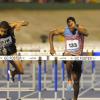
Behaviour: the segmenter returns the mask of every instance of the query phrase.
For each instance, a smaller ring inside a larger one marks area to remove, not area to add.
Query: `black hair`
[[[70,19],[71,20],[75,22],[76,25],[76,21],[74,17],[68,17],[67,20],[67,25]]]
[[[6,29],[7,31],[12,29],[8,22],[7,21],[4,21],[0,22],[0,27]]]

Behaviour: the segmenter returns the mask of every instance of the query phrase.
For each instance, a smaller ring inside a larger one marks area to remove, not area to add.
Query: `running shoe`
[[[68,80],[67,85],[67,91],[70,92],[71,92],[73,87],[72,80]]]

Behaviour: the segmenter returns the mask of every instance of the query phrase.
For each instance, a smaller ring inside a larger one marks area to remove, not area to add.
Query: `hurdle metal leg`
[[[32,83],[32,87],[35,91],[36,85],[36,78],[35,80],[36,74],[36,64],[35,62],[33,67],[33,60],[32,62],[32,67],[31,65],[32,69],[32,81],[33,79]]]
[[[55,62],[54,71],[54,82],[55,94],[55,100],[57,100],[57,96],[58,86],[58,71],[57,73],[58,69],[57,58],[55,58]]]
[[[41,64],[41,58],[39,58],[38,65],[38,93],[39,91],[38,95],[38,99],[41,100],[41,89],[42,81],[41,83],[42,79],[41,81],[42,76],[41,78],[42,71]]]
[[[21,75],[18,75],[18,90],[19,88],[18,95],[18,100],[21,100]]]
[[[64,78],[65,73],[64,62],[63,60],[61,64],[62,68],[62,100],[66,99],[65,98],[65,85],[64,87],[65,81],[65,76]]]
[[[54,61],[52,61],[52,82],[54,82]]]
[[[46,72],[47,74],[46,65],[46,60],[44,60],[44,90],[46,90]]]
[[[10,78],[10,64],[7,60],[7,89],[9,90],[10,88],[9,84]],[[11,99],[10,98],[10,94],[7,90],[7,100]]]
[[[93,61],[91,62],[92,66],[92,83],[91,81],[92,85],[92,89],[94,89],[95,76],[95,61]]]
[[[81,89],[84,89],[83,78],[84,66],[84,62],[82,62],[82,70],[81,79],[80,84],[81,82]]]

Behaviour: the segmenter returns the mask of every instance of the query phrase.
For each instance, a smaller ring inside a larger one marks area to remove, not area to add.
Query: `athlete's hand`
[[[50,50],[50,54],[53,55],[57,52],[52,48]]]
[[[3,55],[7,55],[7,50],[8,49],[4,48],[2,50]]]
[[[27,21],[21,21],[20,20],[21,26],[26,26],[30,23]]]
[[[26,26],[30,23],[26,21],[17,21],[15,22],[10,23],[10,26],[16,30],[17,31],[19,31],[20,30],[22,26]]]

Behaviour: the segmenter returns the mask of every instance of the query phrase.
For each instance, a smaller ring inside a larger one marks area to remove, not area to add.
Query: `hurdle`
[[[9,84],[10,80],[10,65],[8,60],[7,62],[7,81],[8,79],[7,86],[7,90],[8,88],[7,95],[7,100],[10,100],[10,82]],[[22,100],[20,99],[21,97],[21,89],[20,91],[21,83],[21,75],[18,75],[18,100]]]
[[[92,70],[92,76],[91,85],[91,89],[93,89],[95,91],[100,91],[100,88],[96,88],[94,87],[98,84],[95,84],[96,72],[96,63],[93,59],[91,62]],[[99,100],[100,98],[82,98],[80,96],[78,100]],[[94,52],[92,49],[92,56],[100,56],[100,52]],[[99,77],[100,77],[100,76],[99,75]],[[83,82],[83,79],[82,80]],[[100,82],[99,83],[100,85]],[[83,84],[82,83],[82,85],[83,85]]]
[[[84,89],[84,83],[90,83],[92,87],[93,90],[95,90],[99,91],[99,88],[96,88],[94,87],[96,74],[96,63],[93,59],[90,63],[91,63],[91,70],[92,68],[91,72],[92,70],[91,75],[91,81],[89,81],[85,80],[87,81],[83,80],[84,74],[83,76],[84,70],[84,60],[83,62],[82,69],[81,82],[81,89]],[[94,52],[93,50],[89,52],[88,53],[88,49],[85,53],[85,55],[90,56],[100,56],[100,53],[98,52]],[[89,76],[87,75],[84,76],[89,77],[90,75]],[[100,75],[98,76],[99,78],[100,76]]]
[[[55,78],[55,79],[56,81],[57,80],[57,67],[56,65],[54,69],[56,69],[56,71],[53,71],[56,73]],[[57,92],[55,92],[55,97],[53,100],[56,99],[54,100],[62,100],[58,98],[57,97]],[[88,100],[92,98],[79,98],[78,100],[87,100],[88,99]],[[57,91],[57,82],[55,81],[55,87],[55,91]],[[45,98],[45,100],[50,100],[52,100],[52,99],[53,98],[47,99],[49,98]],[[41,96],[39,96],[39,100],[43,100],[42,99],[44,100],[43,98],[40,99]],[[95,98],[91,100],[98,100],[98,97],[97,99]],[[30,100],[32,99],[27,99],[29,98],[25,99],[22,100]],[[31,100],[36,100],[38,99],[34,99],[34,98]],[[61,57],[60,60],[62,59]],[[41,84],[40,87],[41,89]],[[40,92],[39,95],[41,94]],[[41,83],[40,81],[39,83]],[[64,59],[65,61],[65,58]],[[57,65],[57,62],[56,63]],[[41,68],[40,67],[40,69],[41,69]],[[40,70],[40,72],[41,72],[41,71]],[[41,81],[41,78],[40,79]],[[99,99],[100,99],[100,98],[99,97]]]
[[[55,86],[55,100],[59,100],[59,98],[57,98],[57,90],[58,90],[58,87],[57,86],[58,86],[58,78],[57,78],[57,75],[58,73],[57,74],[58,66],[57,66],[57,60],[75,60],[76,59],[76,60],[80,60],[80,59],[82,60],[82,57],[80,58],[80,57],[70,57],[70,59],[69,59],[69,57],[66,57],[66,56],[54,56],[54,57],[52,56],[50,57],[51,59],[48,60],[54,60],[55,62],[54,72],[55,72],[55,81],[54,81],[55,83],[54,83],[55,85],[54,85]],[[42,59],[42,58],[40,58],[40,56],[38,56],[34,58],[34,56],[28,57],[28,60],[39,60],[39,65],[38,66],[39,68],[38,68],[38,73],[39,75],[38,75],[38,80],[40,81],[38,82],[38,92],[39,92],[39,97],[38,98],[39,98],[39,100],[41,100],[41,89],[42,87],[41,87],[41,60],[47,60],[47,56],[42,56],[45,57],[46,59]],[[92,57],[89,58],[87,55],[86,57],[83,57],[84,59],[83,60],[85,59],[85,60],[89,60],[89,59],[91,60],[92,59],[92,60],[98,60],[99,61],[100,60],[100,57],[96,57],[97,59],[94,58]],[[25,56],[26,58],[24,59],[24,57],[21,59],[26,60],[27,57]],[[76,58],[74,59],[74,58]],[[19,92],[20,93],[20,91]],[[63,98],[65,98],[63,97]],[[11,59],[11,58],[10,58]],[[37,58],[37,59],[36,59]],[[91,58],[91,59],[90,58]],[[93,59],[92,58],[93,58]],[[20,79],[20,78],[19,79]],[[19,96],[20,97],[20,96]],[[29,100],[30,100],[30,99]]]
[[[94,85],[93,87],[93,85],[95,81],[94,78],[95,80],[95,73],[94,75],[95,71],[94,64],[96,62],[92,61],[91,63],[92,69],[92,77],[91,84],[94,90]],[[83,81],[81,77],[81,88],[85,88],[83,86]],[[44,74],[44,80],[46,79],[45,76],[47,74]],[[43,50],[39,50],[43,53],[44,51]],[[44,88],[46,84],[45,84],[45,80],[44,82]],[[94,52],[92,50],[89,52]],[[84,75],[80,76],[83,77],[83,76]],[[97,89],[95,89],[95,90],[99,90]],[[89,82],[91,81],[86,81]],[[86,52],[87,52],[87,51],[86,50]],[[24,51],[24,53],[25,53],[25,52]],[[47,54],[48,54],[49,53],[47,53]],[[62,54],[62,53],[61,52],[61,54]],[[33,53],[33,55],[34,55],[34,54]],[[45,73],[45,72],[44,71],[44,73]],[[53,74],[52,73],[52,75],[53,75]],[[85,82],[85,81],[84,80],[84,82]],[[45,53],[46,53],[46,52],[45,52]]]
[[[95,83],[96,73],[96,65],[95,61],[91,62],[93,63],[93,73],[94,71],[93,76],[94,81]],[[93,52],[93,55],[96,56],[100,56],[100,52]],[[96,88],[93,83],[93,89],[96,91],[100,91],[100,88]],[[100,75],[98,76],[99,78],[100,76]]]
[[[9,98],[9,92],[12,91],[18,91],[18,99],[20,100],[21,95],[19,94],[21,94],[21,90],[20,85],[21,87],[20,82],[21,78],[22,77],[18,76],[18,88],[11,88],[7,90],[6,89],[5,87],[5,90],[2,88],[2,91],[8,91],[7,92],[7,98]],[[54,70],[55,74],[55,100],[57,97],[57,74],[56,76],[57,72],[57,62],[55,65],[55,72]],[[40,80],[38,84],[39,85],[38,88],[39,86],[39,91],[41,91],[41,64],[39,64],[40,68],[39,66],[39,73],[40,73],[38,78],[40,78],[37,80]],[[8,73],[7,77],[8,75],[8,83],[10,79],[9,74],[10,73]],[[41,93],[39,93],[39,98],[41,98]],[[46,63],[45,61],[44,64],[45,66],[43,67],[47,66],[45,65]],[[9,71],[11,69],[6,69],[9,70],[6,72],[9,72]],[[8,67],[6,68],[9,68],[9,65],[7,65]],[[46,70],[44,67],[45,73],[46,71]],[[9,83],[8,86],[9,88]],[[25,89],[24,91],[26,91]],[[8,64],[9,64],[9,63],[8,62]],[[11,90],[10,91],[10,89],[11,89]]]
[[[95,85],[95,82],[96,76],[99,77],[100,77],[100,75],[96,75],[96,64],[96,63],[93,59],[91,62],[92,73],[91,77],[92,75],[91,82],[92,89],[96,91],[100,91],[100,88],[95,88],[94,83]],[[89,54],[89,55],[94,56],[100,56],[100,52],[96,51],[98,52],[94,52],[93,49],[90,53],[92,54]],[[85,81],[83,83],[83,79],[83,75],[82,73],[81,80],[81,88],[84,89],[84,88],[83,84]],[[87,55],[88,55],[88,51],[87,50]],[[86,81],[86,82],[88,83],[88,81]],[[84,71],[84,70],[83,69],[83,71]],[[87,77],[88,77],[88,76],[87,75]]]
[[[58,71],[57,73],[58,69],[57,58],[56,58],[53,60],[54,64],[53,62],[54,70],[54,92],[55,90],[54,94],[54,98],[50,98],[50,99],[49,98],[45,98],[45,99],[46,100],[54,100],[55,99],[56,100],[60,100],[62,99],[57,98],[58,84]],[[39,64],[38,66],[38,100],[43,100],[41,99],[45,100],[44,99],[43,97],[42,99],[41,94],[42,90],[41,92],[42,88],[41,77],[41,67],[42,63],[41,62],[41,58],[39,57],[38,65]],[[63,76],[62,77],[62,81],[64,82],[64,64],[62,61],[62,72]],[[64,99],[64,84],[63,85],[63,89],[62,87],[63,94],[62,92],[63,96],[62,100],[65,100]],[[33,100],[33,99],[34,98],[30,99],[32,98],[25,98],[21,100]],[[45,71],[46,73],[46,68],[44,69]],[[37,99],[34,99],[35,100],[37,100]],[[45,65],[44,67],[46,67]],[[43,59],[42,58],[42,60],[43,60]],[[45,60],[44,59],[44,61],[45,61]]]
[[[55,90],[54,97],[55,100],[59,100],[57,99],[57,91],[58,91],[58,73],[57,72],[58,70],[57,58],[56,57],[54,62],[54,90]],[[41,97],[41,88],[42,88],[42,83],[41,83],[41,58],[39,57],[39,62],[38,62],[39,66],[38,66],[38,98],[40,100],[43,98]],[[45,69],[46,70],[46,69]],[[46,71],[45,72],[46,72]]]
[[[33,84],[32,88],[21,88],[21,75],[18,75],[18,87],[16,88],[15,87],[12,88],[12,87],[10,87],[10,64],[9,61],[6,61],[7,64],[7,83],[6,84],[7,84],[7,87],[5,88],[0,87],[0,91],[5,92],[7,93],[7,95],[6,98],[0,98],[0,100],[11,100],[11,97],[10,97],[10,92],[17,92],[18,91],[18,100],[21,100],[21,91],[32,91],[33,92],[34,91],[35,84]],[[32,79],[33,79],[33,82],[35,80],[33,76],[34,74],[32,76],[33,77]],[[35,70],[33,70],[33,73]],[[36,68],[34,67],[33,69]],[[34,82],[35,83],[35,82]]]

